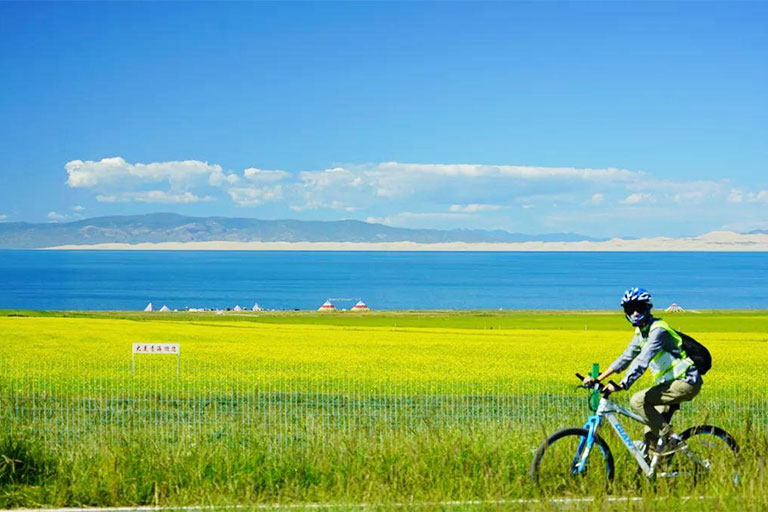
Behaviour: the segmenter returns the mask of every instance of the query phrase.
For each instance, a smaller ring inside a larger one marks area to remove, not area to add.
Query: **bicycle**
[[[737,469],[739,447],[733,436],[721,428],[711,425],[702,425],[691,427],[680,434],[681,443],[672,454],[664,454],[643,450],[640,441],[632,441],[616,415],[622,415],[647,426],[647,420],[608,399],[610,392],[601,383],[591,385],[581,385],[577,387],[599,394],[600,399],[596,408],[590,407],[594,412],[582,427],[565,428],[547,437],[537,450],[530,468],[530,476],[540,487],[543,482],[561,486],[577,478],[587,485],[595,482],[584,482],[583,478],[589,473],[597,473],[596,480],[608,483],[613,481],[615,472],[613,455],[607,443],[599,434],[603,422],[607,420],[637,464],[640,472],[649,478],[660,477],[672,478],[691,474],[695,481],[702,476],[731,465],[736,472],[732,475],[734,485],[738,483],[739,477]],[[603,464],[589,463],[595,444],[602,456]],[[671,417],[677,407],[667,413],[667,422]],[[576,374],[582,382],[583,376]]]

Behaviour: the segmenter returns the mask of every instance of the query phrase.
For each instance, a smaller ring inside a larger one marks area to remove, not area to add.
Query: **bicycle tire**
[[[714,461],[717,466],[718,463],[724,466],[731,464],[735,465],[733,479],[733,484],[738,484],[739,477],[737,464],[740,448],[733,436],[722,428],[712,425],[700,425],[689,428],[679,435],[686,443],[691,451],[704,460],[710,463],[711,451],[708,449],[714,445],[714,449],[723,453],[719,457],[728,457],[731,461]],[[694,480],[698,480],[702,467],[697,464],[693,464],[694,469],[693,474]],[[674,453],[666,463],[674,462],[680,464],[679,460],[683,458],[680,454]],[[706,439],[717,439],[719,442],[713,444]],[[699,440],[702,442],[695,442]]]
[[[534,456],[529,472],[530,477],[537,485],[541,485],[540,478],[541,464],[544,457],[550,447],[558,441],[567,438],[574,436],[580,439],[588,437],[588,429],[577,427],[562,429],[547,437],[538,448]],[[606,483],[611,482],[614,477],[614,461],[612,453],[608,445],[597,433],[594,437],[595,444],[599,449],[603,456],[605,467],[606,479]],[[567,468],[563,468],[563,475],[568,475]],[[573,456],[578,456],[575,452]],[[594,453],[590,453],[590,458]],[[570,476],[576,476],[571,474]]]

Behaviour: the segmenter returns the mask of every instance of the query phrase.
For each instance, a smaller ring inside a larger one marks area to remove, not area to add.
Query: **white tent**
[[[254,305],[251,309],[253,310],[251,311],[261,311],[263,310],[259,304],[258,303],[254,303]]]
[[[359,300],[351,309],[351,311],[363,312],[364,311],[370,311],[370,308],[361,300]]]
[[[336,308],[330,300],[326,300],[321,306],[318,310],[318,311],[323,312],[329,312],[336,311]]]
[[[161,309],[158,311],[163,312],[170,312],[170,309],[165,305],[163,305]]]
[[[233,311],[237,312],[241,312],[243,309],[238,305],[236,305],[233,309]]]
[[[664,311],[669,312],[683,312],[685,311],[682,307],[675,303],[673,303]]]
[[[144,308],[144,312],[153,312],[154,310],[153,304],[151,302]]]

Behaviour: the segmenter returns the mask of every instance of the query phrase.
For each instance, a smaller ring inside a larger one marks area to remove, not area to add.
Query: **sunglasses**
[[[631,302],[623,305],[624,312],[630,316],[633,312],[637,312],[643,314],[649,309],[649,305],[645,303],[639,302]]]

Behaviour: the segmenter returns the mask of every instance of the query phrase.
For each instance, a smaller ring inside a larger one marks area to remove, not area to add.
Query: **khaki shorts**
[[[657,434],[666,435],[671,429],[663,414],[669,411],[669,406],[692,400],[699,392],[703,383],[699,378],[694,385],[682,380],[673,380],[662,383],[635,393],[630,400],[631,407],[640,415],[648,420],[650,430]]]

